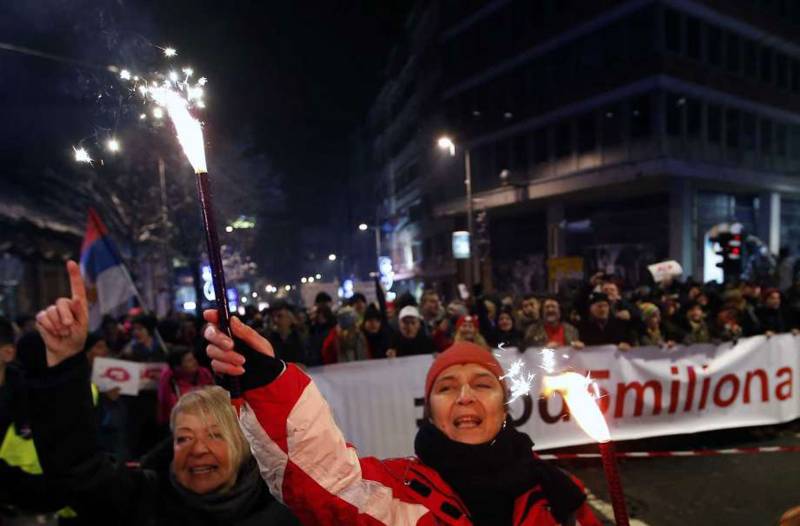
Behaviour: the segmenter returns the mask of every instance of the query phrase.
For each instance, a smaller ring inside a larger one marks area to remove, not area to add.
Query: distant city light
[[[302,277],[301,279],[301,283],[305,284],[308,281],[306,277]]]
[[[367,224],[363,223],[361,223],[358,227],[359,230],[361,231],[365,231],[369,228]]]
[[[284,290],[288,292],[289,291],[291,290],[291,286],[289,285],[285,285]]]
[[[328,255],[328,260],[331,261],[335,261],[337,258],[336,254],[332,253]]]
[[[106,145],[108,150],[112,152],[118,152],[120,149],[120,145],[119,141],[115,138],[112,138],[107,141]]]
[[[449,152],[451,156],[455,156],[455,144],[451,138],[447,136],[443,136],[438,139],[437,144],[439,148],[445,150]]]
[[[309,277],[308,280],[309,283],[314,283],[315,279],[313,276],[311,277]]]
[[[319,273],[318,272],[315,276],[316,281],[317,280],[321,280],[322,279],[322,275]]]
[[[187,301],[183,303],[183,309],[189,311],[195,310],[196,308],[196,303],[193,301]]]
[[[231,226],[229,225],[225,227],[226,232],[230,233],[234,231],[234,228]]]
[[[257,298],[258,297],[258,293],[254,291],[253,293],[252,291],[252,296],[253,298]]]

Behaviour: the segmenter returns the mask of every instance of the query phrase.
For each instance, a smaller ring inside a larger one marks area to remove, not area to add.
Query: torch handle
[[[219,321],[218,325],[223,332],[232,337],[230,326],[230,315],[220,248],[213,208],[209,181],[207,172],[197,173],[197,186],[200,203],[210,265]],[[228,385],[232,398],[238,398],[242,394],[238,377],[231,377]]]
[[[629,519],[617,463],[614,444],[611,441],[599,444],[603,468],[606,476],[611,501],[615,519],[616,526],[629,526]]]

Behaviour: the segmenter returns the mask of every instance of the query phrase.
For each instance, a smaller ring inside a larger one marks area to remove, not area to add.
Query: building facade
[[[439,5],[438,53],[442,70],[435,101],[442,114],[424,116],[417,136],[433,154],[434,130],[450,133],[461,150],[470,152],[473,194],[482,279],[503,290],[538,290],[546,288],[546,260],[568,256],[583,257],[585,271],[609,270],[631,285],[643,282],[646,264],[667,259],[679,260],[687,276],[706,279],[707,230],[720,222],[739,222],[774,252],[786,245],[797,254],[800,202],[800,6],[793,2],[642,0],[584,2],[573,0],[451,1]],[[413,269],[425,280],[428,263],[453,273],[448,241],[449,231],[464,225],[465,207],[462,164],[430,156],[418,166],[423,216],[412,242],[422,247]],[[405,241],[402,237],[394,243],[402,252]],[[443,231],[427,228],[426,224],[441,225]]]

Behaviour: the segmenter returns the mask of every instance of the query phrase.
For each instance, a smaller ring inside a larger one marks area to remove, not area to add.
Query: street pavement
[[[632,526],[762,526],[777,525],[781,515],[789,508],[800,504],[800,452],[780,452],[706,457],[676,457],[619,459],[619,466]],[[617,444],[617,451],[716,449],[745,447],[800,446],[800,420],[778,426],[729,430],[627,442]],[[607,525],[615,524],[600,459],[562,460],[557,463],[583,480],[591,493],[590,503]],[[559,452],[597,452],[597,448],[581,447]]]

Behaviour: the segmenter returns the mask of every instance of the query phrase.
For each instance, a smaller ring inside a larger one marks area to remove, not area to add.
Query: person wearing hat
[[[473,343],[487,350],[490,348],[480,331],[480,324],[477,316],[471,315],[464,315],[459,317],[456,323],[456,328],[454,336],[454,342],[468,342]]]
[[[369,359],[366,339],[358,327],[358,313],[351,307],[343,307],[338,310],[336,315],[337,323],[331,330],[322,347],[322,358],[324,364],[339,363]]]
[[[607,295],[601,292],[595,292],[588,297],[589,311],[588,319],[582,320],[578,328],[581,341],[587,346],[592,346],[612,344],[618,346],[620,350],[629,350],[634,342],[634,338],[630,333],[626,323],[610,315],[610,303]]]
[[[641,332],[638,339],[641,346],[664,346],[670,348],[675,346],[676,340],[672,338],[672,334],[667,331],[662,322],[661,311],[655,303],[645,302],[639,305],[639,310],[641,314],[642,322]]]
[[[375,304],[370,304],[365,311],[361,329],[367,341],[368,354],[371,359],[380,358],[385,358],[390,344],[391,333],[384,315]]]
[[[297,325],[292,306],[287,301],[279,300],[269,309],[271,322],[271,330],[267,333],[267,338],[274,347],[280,359],[291,362],[298,362],[305,363],[306,355],[306,349],[305,344],[296,326]]]
[[[569,525],[596,526],[600,524],[587,505],[583,488],[567,474],[543,461],[532,452],[532,440],[509,424],[507,409],[508,389],[502,379],[504,372],[492,353],[470,342],[458,342],[435,358],[425,377],[424,418],[414,441],[416,456],[396,459],[359,458],[337,427],[329,407],[311,378],[296,366],[278,361],[267,341],[241,324],[232,323],[234,333],[245,345],[233,352],[233,342],[216,328],[217,311],[206,310],[208,354],[217,373],[241,376],[244,402],[239,419],[272,493],[292,510],[304,524],[393,525],[496,525],[544,526]]]
[[[406,356],[424,354],[432,354],[437,351],[433,341],[422,329],[422,317],[417,307],[413,305],[407,305],[400,310],[398,317],[398,330],[392,335],[386,355],[388,357]]]
[[[700,303],[696,301],[691,301],[687,306],[685,310],[685,319],[683,344],[688,345],[706,343],[711,343],[713,339],[712,333],[706,321],[706,315]]]

